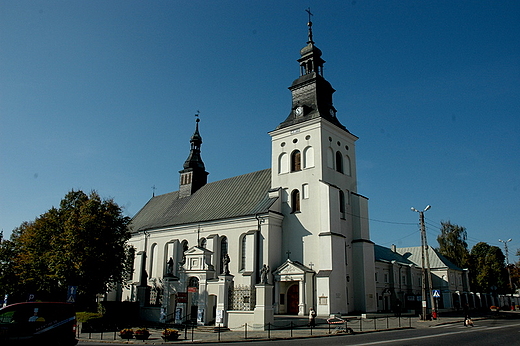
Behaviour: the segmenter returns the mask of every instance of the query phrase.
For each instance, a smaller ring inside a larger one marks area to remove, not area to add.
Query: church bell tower
[[[272,138],[272,165],[271,174],[272,188],[282,188],[283,238],[282,251],[314,273],[313,278],[299,286],[299,315],[307,314],[310,307],[316,308],[319,315],[357,310],[372,311],[375,303],[374,261],[373,244],[370,240],[368,224],[368,199],[357,193],[357,182],[355,144],[358,137],[349,132],[337,117],[337,111],[333,104],[334,89],[324,77],[322,51],[315,45],[309,11],[307,45],[300,50],[300,75],[289,88],[292,95],[291,109],[288,117],[269,133]],[[279,282],[280,293],[295,284],[289,282]]]

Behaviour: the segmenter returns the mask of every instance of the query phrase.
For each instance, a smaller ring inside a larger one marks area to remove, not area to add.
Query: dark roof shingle
[[[170,226],[209,221],[251,215],[267,212],[276,199],[270,198],[268,192],[271,187],[271,169],[259,171],[206,184],[189,197],[179,198],[179,192],[177,191],[153,197],[133,218],[130,225],[132,232]]]

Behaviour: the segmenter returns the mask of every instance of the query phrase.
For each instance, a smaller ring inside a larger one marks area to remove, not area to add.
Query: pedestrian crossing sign
[[[432,294],[434,298],[440,298],[440,290],[432,290]]]

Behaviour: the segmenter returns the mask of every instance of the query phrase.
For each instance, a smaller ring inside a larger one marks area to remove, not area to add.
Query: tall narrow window
[[[241,245],[241,257],[240,268],[241,270],[245,270],[246,266],[247,254],[247,237],[245,234],[242,236]]]
[[[342,155],[340,151],[337,151],[336,154],[336,171],[341,172],[339,173],[344,173],[343,163],[343,159]]]
[[[228,263],[228,241],[226,237],[224,235],[221,240],[220,253],[220,260],[221,258],[220,265],[221,263],[220,269],[220,273],[224,273],[224,268],[227,261]]]
[[[345,197],[344,192],[340,190],[339,193],[339,200],[340,206],[339,204],[340,215],[343,220],[345,217]]]
[[[292,191],[291,196],[291,203],[292,211],[293,213],[301,211],[300,210],[300,194],[299,190],[296,189]]]
[[[301,171],[301,154],[299,150],[296,150],[292,152],[291,157],[291,172],[300,171]]]
[[[157,277],[156,273],[157,261],[157,252],[156,254],[157,244],[155,243],[153,244],[152,245],[150,251],[149,269],[148,273],[150,278]]]

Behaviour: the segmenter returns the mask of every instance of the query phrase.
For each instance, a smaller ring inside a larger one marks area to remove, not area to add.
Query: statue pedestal
[[[268,327],[267,324],[274,324],[273,295],[273,290],[274,286],[269,284],[259,284],[255,286],[256,290],[256,303],[254,311],[254,328],[263,328],[265,331]]]
[[[142,307],[149,305],[150,299],[150,287],[148,286],[138,286],[137,289],[137,301],[139,302],[139,306]]]
[[[219,275],[218,278],[218,290],[216,306],[216,325],[227,326],[227,315],[226,311],[228,310],[229,290],[233,284],[233,280],[234,276],[232,275]]]

